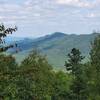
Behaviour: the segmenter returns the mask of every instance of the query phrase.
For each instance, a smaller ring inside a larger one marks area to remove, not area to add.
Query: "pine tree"
[[[88,84],[89,88],[89,96],[91,97],[88,97],[92,99],[90,100],[100,100],[100,34],[99,36],[95,38],[94,42],[92,42],[92,48],[90,54],[90,65],[88,70],[89,78]]]
[[[78,76],[78,74],[80,74],[79,70],[80,72],[80,68],[81,62],[84,58],[85,57],[81,56],[81,51],[80,53],[79,49],[74,48],[70,51],[72,52],[68,54],[68,58],[70,58],[65,62],[66,70],[71,72],[73,75]]]
[[[85,90],[85,86],[86,88],[85,83],[82,76],[82,68],[83,66],[82,61],[84,58],[85,57],[81,56],[81,51],[80,53],[79,49],[74,48],[70,51],[72,52],[68,54],[68,58],[69,56],[68,61],[65,62],[65,64],[67,72],[69,71],[71,75],[72,73],[73,77],[73,82],[71,86],[73,100],[86,100],[86,98],[84,94]]]

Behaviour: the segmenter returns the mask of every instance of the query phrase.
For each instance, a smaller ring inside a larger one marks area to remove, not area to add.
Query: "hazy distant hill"
[[[13,41],[14,42],[15,41],[19,41],[23,39],[24,38],[18,37],[17,37],[7,36],[9,37],[5,37],[6,42],[9,43]]]
[[[31,39],[27,38],[21,40],[17,42],[19,46],[22,51],[14,56],[19,59],[17,60],[22,60],[27,54],[28,56],[29,51],[33,50],[31,49],[36,49],[40,51],[43,54],[47,55],[47,56],[49,63],[50,63],[57,68],[62,68],[64,65],[65,59],[68,57],[66,56],[70,51],[71,49],[75,47],[80,49],[83,55],[88,56],[90,49],[90,42],[95,38],[93,37],[97,36],[97,34],[93,34],[81,35],[77,35],[73,34],[69,35],[63,33],[57,32],[51,35],[46,35],[46,36],[35,39]]]

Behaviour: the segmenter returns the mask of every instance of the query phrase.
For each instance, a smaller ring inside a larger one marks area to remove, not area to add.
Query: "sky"
[[[0,0],[0,23],[4,23],[6,26],[10,26],[11,27],[16,25],[18,27],[18,31],[17,32],[13,34],[13,36],[22,37],[37,37],[49,34],[56,32],[63,32],[69,34],[75,33],[76,34],[89,34],[93,32],[94,30],[99,31],[100,29],[100,0]]]

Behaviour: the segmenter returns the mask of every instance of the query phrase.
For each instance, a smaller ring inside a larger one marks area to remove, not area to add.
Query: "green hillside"
[[[93,41],[94,37],[98,35],[98,34],[93,33],[95,34],[80,35],[70,34],[72,35],[63,34],[65,33],[56,32],[56,33],[35,39],[25,39],[18,42],[18,44],[22,51],[17,54],[14,55],[16,58],[18,62],[22,61],[29,53],[32,49],[37,49],[41,54],[46,55],[49,62],[51,64],[57,69],[63,69],[64,67],[64,63],[67,57],[67,55],[70,51],[71,49],[75,47],[75,48],[79,48],[83,55],[87,57],[86,58],[85,60],[89,59],[88,58],[88,55],[90,50],[91,44],[90,46],[92,39]]]

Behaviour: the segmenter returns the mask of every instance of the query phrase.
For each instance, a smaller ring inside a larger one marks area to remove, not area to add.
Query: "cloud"
[[[97,15],[93,13],[91,13],[87,15],[88,18],[92,18],[97,17]]]
[[[71,6],[80,7],[85,8],[83,7],[87,8],[91,8],[99,4],[97,3],[100,3],[100,0],[91,1],[85,0],[55,0],[57,4],[63,5],[67,5]]]
[[[27,16],[18,16],[12,15],[14,16],[0,16],[0,22],[3,23],[1,22],[5,23],[9,23],[14,24],[18,22],[26,21],[27,20]]]
[[[94,24],[94,19],[98,21],[99,24],[99,20],[100,15],[99,13],[100,7],[98,5],[100,4],[100,0],[20,0],[11,2],[11,0],[9,0],[9,3],[5,0],[5,2],[1,3],[0,6],[0,21],[2,22],[15,24],[16,23],[21,26],[21,25],[29,27],[29,24],[32,29],[33,29],[33,26],[35,31],[35,27],[40,27],[40,28],[40,32],[42,28],[41,27],[47,27],[48,25],[47,31],[49,27],[52,27],[54,29],[56,27],[60,26],[65,27],[70,25],[70,23],[72,23],[71,26],[75,25],[75,26],[81,23],[85,23],[88,25],[88,22],[91,20]],[[21,2],[20,3],[20,4],[17,3]],[[98,16],[98,20],[97,19]]]
[[[29,12],[24,4],[21,5],[20,3],[20,5],[16,3],[12,3],[4,2],[5,3],[0,3],[0,22],[8,23],[12,22],[10,23],[14,23],[18,22],[21,23],[24,19],[24,21],[28,20],[28,13],[29,15],[28,11]]]
[[[85,16],[88,18],[100,18],[100,13],[96,12],[96,13],[91,12],[93,13],[89,13]]]

